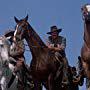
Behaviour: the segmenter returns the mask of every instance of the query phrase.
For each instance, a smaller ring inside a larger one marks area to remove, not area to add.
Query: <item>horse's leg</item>
[[[24,90],[25,86],[24,85],[24,75],[22,70],[19,71],[17,77],[18,75],[18,90]]]
[[[18,90],[26,90],[27,87],[27,75],[30,75],[28,73],[30,72],[26,72],[26,71],[23,66],[21,67],[20,68],[20,69],[17,76],[18,76]],[[29,81],[30,79],[30,77],[28,77]]]
[[[0,90],[2,90],[1,84],[1,80],[0,83]]]
[[[6,86],[7,88],[6,77],[4,75],[1,79],[0,83],[1,85],[1,90],[7,90]]]
[[[54,90],[54,78],[52,73],[51,73],[48,78],[48,86],[49,90]]]
[[[85,72],[85,76],[86,74],[89,79],[90,79],[90,72],[89,63],[87,63],[87,62],[82,60],[83,67]]]
[[[48,90],[48,81],[44,81],[42,84],[46,89],[47,90]]]
[[[34,79],[34,90],[42,90],[42,86],[41,82],[38,81]]]
[[[24,84],[22,80],[18,77],[18,81],[17,86],[18,90],[25,90]]]
[[[10,87],[14,81],[14,80],[16,76],[17,75],[12,74],[12,75],[8,84],[7,87],[10,88]]]

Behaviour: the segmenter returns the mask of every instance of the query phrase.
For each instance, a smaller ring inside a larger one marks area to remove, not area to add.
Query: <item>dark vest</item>
[[[65,37],[59,36],[58,37],[58,38],[54,40],[53,40],[51,36],[48,37],[50,44],[54,44],[54,47],[57,47],[57,44],[62,44],[62,39]],[[59,52],[62,56],[63,57],[67,56],[65,54],[65,50],[61,50],[63,51],[59,51]]]

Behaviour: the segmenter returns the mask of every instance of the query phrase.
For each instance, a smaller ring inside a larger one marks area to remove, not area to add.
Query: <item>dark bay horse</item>
[[[30,66],[30,73],[32,74],[35,85],[35,90],[40,90],[41,85],[44,84],[47,89],[50,90],[59,90],[55,88],[57,87],[56,86],[54,78],[56,75],[56,71],[57,73],[58,65],[54,62],[57,62],[57,58],[56,60],[55,55],[52,51],[53,50],[48,49],[48,48],[44,43],[39,36],[28,22],[27,23],[28,16],[27,16],[23,19],[19,20],[15,17],[14,17],[17,24],[16,27],[15,33],[15,37],[18,36],[19,36],[19,37],[21,40],[24,39],[26,40],[30,49],[32,56],[32,60]],[[59,80],[60,82],[59,85],[60,83],[61,83],[62,79],[63,73],[61,73],[60,76]],[[62,89],[60,85],[59,86],[60,88],[60,90],[65,90],[64,89],[64,88]],[[58,64],[60,64],[59,61]],[[66,90],[67,90],[67,88],[65,89]],[[62,72],[62,68],[61,71]]]
[[[88,4],[87,4],[83,6],[82,9],[83,16],[84,24],[84,43],[81,49],[81,57],[83,65],[84,71],[85,71],[85,75],[90,79],[90,5]]]

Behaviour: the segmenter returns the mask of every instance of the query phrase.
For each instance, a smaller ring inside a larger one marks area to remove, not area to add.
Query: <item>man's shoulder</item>
[[[50,36],[47,38],[50,40],[53,38]]]
[[[63,36],[58,36],[59,39],[67,39]]]

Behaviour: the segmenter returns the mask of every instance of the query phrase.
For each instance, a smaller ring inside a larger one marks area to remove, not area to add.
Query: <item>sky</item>
[[[82,18],[81,7],[85,4],[90,3],[90,0],[0,0],[0,35],[3,35],[6,31],[10,29],[10,30],[14,29],[14,28],[16,24],[14,20],[14,16],[15,16],[19,19],[20,19],[24,18],[27,14],[29,15],[29,19],[28,20],[30,24],[35,30],[38,33],[42,40],[46,42],[48,35],[46,33],[51,30],[50,29],[51,26],[55,25],[59,28],[62,28],[62,32],[59,34],[61,35],[65,37],[66,37],[67,42],[66,53],[69,63],[72,66],[76,66],[77,64],[77,58],[80,54],[80,52],[83,42],[83,33],[84,27]],[[26,62],[29,63],[32,57],[30,52],[28,51],[25,52]],[[82,87],[80,87],[80,90],[86,90],[85,85]]]

